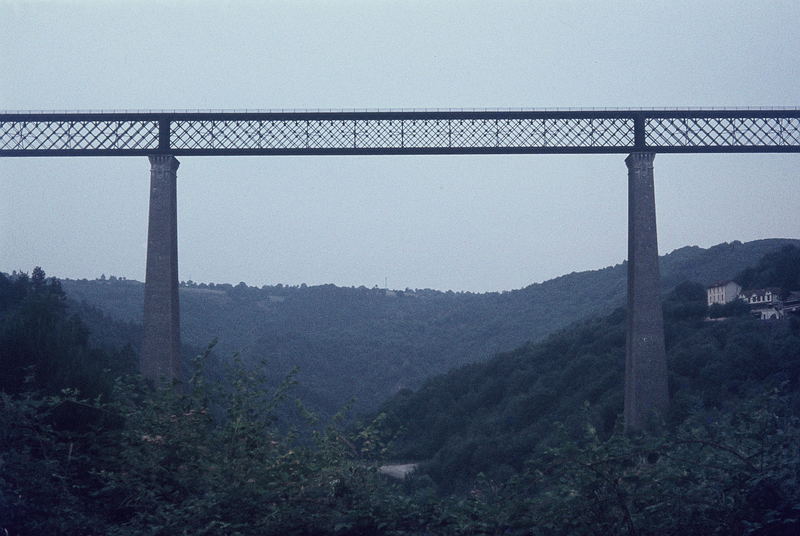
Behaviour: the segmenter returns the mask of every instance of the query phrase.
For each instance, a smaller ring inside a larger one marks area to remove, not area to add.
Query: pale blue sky
[[[572,2],[372,1],[266,2],[0,1],[0,109],[353,108],[779,106],[800,105],[800,2],[781,2]],[[179,173],[180,278],[196,281],[384,286],[473,290],[508,290],[572,271],[597,268],[622,261],[626,255],[626,171],[622,156],[530,156],[326,157],[268,157],[182,158]],[[149,168],[146,158],[0,159],[0,271],[42,266],[52,275],[93,278],[103,273],[144,279]],[[655,163],[660,249],[771,237],[800,237],[800,155],[658,155]]]

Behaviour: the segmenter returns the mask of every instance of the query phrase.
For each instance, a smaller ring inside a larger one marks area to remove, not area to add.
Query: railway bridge
[[[180,322],[178,292],[177,177],[178,156],[298,155],[589,154],[626,154],[628,185],[628,249],[627,328],[624,419],[627,429],[641,428],[652,413],[664,413],[669,404],[658,260],[653,164],[656,153],[800,153],[800,108],[743,108],[739,109],[627,109],[491,110],[233,111],[0,112],[0,157],[148,156],[150,164],[150,198],[144,310],[144,334],[139,367],[146,378],[180,377]]]

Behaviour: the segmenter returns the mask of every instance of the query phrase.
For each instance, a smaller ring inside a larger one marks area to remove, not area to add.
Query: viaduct
[[[667,375],[660,293],[653,169],[655,153],[800,153],[800,108],[746,108],[742,109],[616,110],[345,111],[23,112],[0,113],[0,157],[67,156],[148,156],[150,163],[150,200],[144,312],[144,337],[140,359],[141,373],[148,378],[180,377],[180,357],[176,181],[179,156],[288,155],[563,154],[624,153],[628,174],[628,249],[627,332],[624,417],[626,429],[642,428],[652,413],[663,413],[668,407]]]

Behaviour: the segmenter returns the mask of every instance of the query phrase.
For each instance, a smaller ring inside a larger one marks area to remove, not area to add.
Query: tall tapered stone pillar
[[[663,415],[668,408],[669,400],[662,311],[660,297],[660,278],[658,258],[653,167],[654,153],[636,152],[629,155],[625,160],[628,170],[629,205],[627,333],[624,413],[625,429],[642,429],[652,415]]]
[[[160,378],[177,379],[181,377],[178,282],[177,217],[177,171],[179,164],[178,159],[168,155],[149,156],[151,167],[149,217],[144,305],[144,335],[140,358],[140,371],[145,378],[156,380]]]

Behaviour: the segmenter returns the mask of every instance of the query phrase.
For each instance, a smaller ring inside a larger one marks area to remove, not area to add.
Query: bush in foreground
[[[305,438],[276,424],[274,410],[291,382],[265,396],[258,378],[244,374],[225,392],[213,392],[197,374],[187,390],[168,385],[152,393],[135,381],[119,382],[116,402],[105,404],[80,400],[69,390],[58,396],[0,395],[0,450],[3,470],[0,479],[0,526],[12,535],[255,534],[417,534],[440,535],[485,534],[641,534],[797,534],[800,516],[800,423],[787,396],[775,393],[728,413],[696,412],[673,432],[631,437],[618,431],[604,441],[589,423],[583,439],[566,434],[558,446],[534,454],[522,472],[501,483],[479,476],[466,496],[437,497],[424,475],[396,485],[380,477],[371,463],[375,439],[371,426],[349,437],[333,424]],[[82,424],[61,416],[83,413]]]

